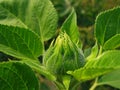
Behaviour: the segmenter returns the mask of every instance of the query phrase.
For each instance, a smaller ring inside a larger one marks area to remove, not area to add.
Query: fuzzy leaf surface
[[[0,51],[12,56],[17,58],[20,59],[36,59],[42,54],[43,50],[42,43],[38,35],[37,35],[33,32],[27,29],[16,27],[8,26],[4,25],[0,25]]]
[[[100,14],[98,16],[95,23],[95,34],[96,38],[100,45],[101,44],[103,46],[105,42],[115,35],[120,33],[120,7],[116,7],[118,8],[111,9],[107,11],[103,12]]]
[[[3,62],[1,63],[0,64],[0,90],[39,90],[39,86],[38,81],[34,73],[31,68],[26,65],[27,64],[16,62]]]
[[[51,0],[0,0],[0,24],[8,25],[17,26],[24,28],[26,28],[32,30],[38,34],[39,36],[40,34],[41,39],[44,41],[49,39],[54,35],[56,31],[57,21],[57,14],[51,2],[49,1]]]
[[[109,85],[113,87],[118,88],[120,89],[120,69],[116,70],[107,74],[102,76],[98,81],[97,84],[100,85]]]
[[[107,41],[105,42],[107,43],[105,43],[103,48],[106,50],[114,49],[120,47],[120,34],[117,34],[111,38]]]
[[[103,53],[102,55],[95,59],[88,61],[84,67],[79,69],[72,72],[69,71],[68,73],[74,76],[77,80],[82,81],[90,80],[94,78],[109,72],[116,69],[120,69],[120,51],[116,50],[112,50],[114,51],[108,51]]]
[[[68,17],[63,24],[61,28],[62,32],[66,32],[69,36],[73,42],[77,44],[78,43],[80,43],[80,35],[78,30],[77,21],[77,17],[74,9],[73,8],[71,13]]]
[[[67,74],[65,73],[70,70],[73,71],[76,69],[77,69],[84,66],[85,62],[84,56],[80,48],[76,47],[78,46],[72,42],[69,36],[65,33],[61,33],[57,38],[54,44],[53,43],[46,52],[43,58],[44,62],[43,62],[46,67],[48,70],[49,71],[55,75],[58,75],[60,78],[60,74],[61,75]]]

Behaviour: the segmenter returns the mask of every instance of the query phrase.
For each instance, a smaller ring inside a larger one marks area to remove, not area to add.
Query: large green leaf
[[[96,20],[95,27],[96,27],[95,30],[95,35],[98,42],[103,46],[105,42],[115,35],[120,33],[120,7],[118,7],[113,9],[100,13],[102,14],[99,14]]]
[[[114,49],[120,47],[120,34],[117,34],[111,38],[107,41],[105,42],[107,43],[105,43],[103,48],[107,50],[112,49]]]
[[[67,33],[73,42],[77,44],[78,43],[80,43],[80,37],[77,24],[77,17],[74,9],[72,9],[72,11],[70,15],[68,17],[63,24],[61,28],[62,31]]]
[[[37,59],[39,55],[40,56],[42,54],[43,50],[42,43],[39,37],[33,32],[27,29],[20,28],[16,27],[1,25],[0,26],[0,51],[1,51],[7,54],[15,57],[21,59]]]
[[[88,61],[84,67],[79,69],[72,72],[68,72],[69,74],[73,75],[76,79],[80,81],[81,80],[89,80],[104,74],[109,72],[115,69],[120,69],[120,51],[116,50],[112,50],[114,51],[108,51],[102,54],[102,55],[95,59]]]
[[[39,84],[37,79],[34,73],[30,67],[29,67],[25,64],[17,62],[2,62],[4,63],[0,63],[0,90],[39,90]]]
[[[102,76],[98,81],[97,84],[100,85],[109,85],[113,87],[118,88],[120,89],[120,70],[116,70],[114,71]]]
[[[57,14],[51,2],[49,1],[51,0],[0,0],[0,24],[8,25],[17,26],[25,28],[29,28],[31,30],[35,31],[42,39],[44,41],[49,39],[55,34],[57,22]]]

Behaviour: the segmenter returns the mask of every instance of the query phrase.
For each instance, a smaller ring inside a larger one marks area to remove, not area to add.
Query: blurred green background
[[[51,0],[53,3],[58,13],[59,17],[59,25],[61,25],[66,18],[70,12],[72,7],[74,7],[76,11],[78,19],[78,24],[79,26],[83,26],[85,27],[93,25],[96,17],[99,12],[112,8],[116,6],[120,5],[120,0]]]

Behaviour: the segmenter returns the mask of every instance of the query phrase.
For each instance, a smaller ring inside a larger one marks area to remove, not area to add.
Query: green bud
[[[74,71],[74,70],[79,68],[83,66],[85,62],[83,54],[80,48],[79,48],[75,45],[76,44],[72,42],[69,37],[66,33],[61,33],[57,38],[54,44],[52,42],[52,44],[46,52],[44,56],[44,64],[49,71],[55,75],[62,75],[66,74],[67,71]]]

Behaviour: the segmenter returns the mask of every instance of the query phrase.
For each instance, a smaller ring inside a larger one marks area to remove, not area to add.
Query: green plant
[[[95,24],[95,34],[96,42],[95,46],[91,49],[91,53],[85,58],[82,49],[82,44],[80,40],[80,36],[76,22],[76,14],[73,8],[71,13],[61,27],[58,37],[51,42],[51,44],[47,50],[45,50],[45,46],[44,42],[50,40],[55,35],[57,24],[57,14],[52,4],[49,0],[1,0],[0,3],[0,51],[6,54],[15,57],[6,62],[0,62],[0,90],[38,90],[40,89],[39,75],[43,76],[47,79],[56,84],[57,89],[62,90],[77,90],[85,81],[91,80],[95,81],[89,90],[94,90],[98,86],[105,85],[109,85],[120,89],[120,80],[119,76],[120,66],[120,49],[119,51],[120,43],[120,26],[119,24],[120,20],[119,15],[120,17],[120,7],[115,8],[104,12],[98,15]],[[40,56],[44,58],[42,58],[41,63],[38,58]]]
[[[72,7],[74,7],[77,14],[77,21],[79,22],[77,22],[80,27],[89,27],[93,25],[94,25],[95,21],[94,23],[96,17],[100,11],[101,12],[104,11],[104,10],[112,8],[116,6],[120,5],[120,1],[118,0],[109,0],[109,2],[108,4],[108,0],[76,0],[78,1],[74,0],[51,0],[53,3],[55,7],[58,12],[59,18],[60,18],[59,21],[60,26],[63,23],[67,16],[71,11]]]

